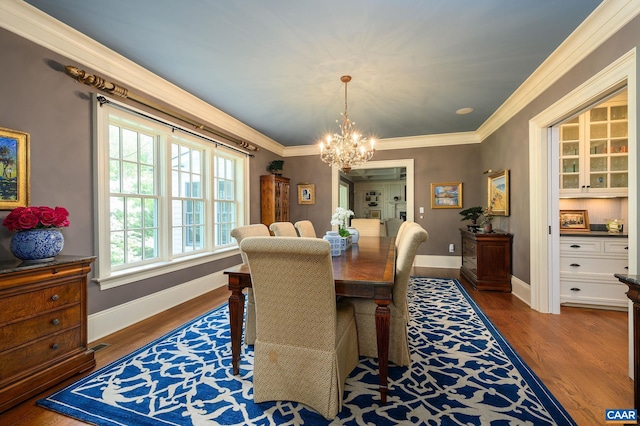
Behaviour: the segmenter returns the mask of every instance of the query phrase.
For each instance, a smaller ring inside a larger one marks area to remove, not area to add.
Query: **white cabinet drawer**
[[[602,252],[602,241],[597,240],[589,238],[581,239],[580,241],[572,240],[566,240],[561,237],[560,246],[560,251],[567,254],[572,253],[598,253]]]
[[[605,241],[604,246],[604,253],[617,253],[628,257],[628,239],[624,239],[619,241]]]
[[[628,273],[628,259],[608,258],[600,258],[578,257],[561,256],[560,261],[560,269],[561,273],[567,273],[571,274],[576,273],[585,273],[608,274],[612,275],[615,273]]]
[[[561,280],[561,303],[571,303],[606,306],[627,307],[628,299],[626,295],[628,287],[621,283],[599,283],[579,281]]]

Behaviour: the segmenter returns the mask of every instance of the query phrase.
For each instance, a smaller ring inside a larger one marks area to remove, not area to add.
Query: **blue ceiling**
[[[344,87],[339,78],[347,73],[354,78],[349,85],[349,116],[363,132],[379,139],[476,131],[602,1],[594,0],[337,0],[312,1],[288,0],[190,1],[150,0],[25,0],[30,4],[250,126],[284,146],[313,145],[325,132],[338,130],[336,122],[344,108]],[[469,115],[456,115],[456,109],[475,108]]]

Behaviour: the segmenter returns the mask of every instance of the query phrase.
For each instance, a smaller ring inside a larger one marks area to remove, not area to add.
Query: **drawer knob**
[[[51,349],[56,350],[60,347],[59,346],[57,343],[54,343],[51,347]]]
[[[574,288],[569,289],[572,291],[573,291],[577,292],[582,290],[579,288],[574,287]]]
[[[582,266],[579,264],[573,263],[569,265],[572,267],[578,267]]]
[[[57,319],[53,319],[51,322],[51,324],[55,325],[59,325],[60,324],[60,320],[56,318]]]
[[[624,248],[624,250],[628,250],[628,246]]]
[[[582,246],[575,244],[574,244],[569,247],[573,248],[579,248]]]
[[[627,266],[626,266],[623,268],[627,270],[630,268]]]
[[[53,301],[57,301],[59,299],[59,295],[56,294],[52,296],[51,299]]]

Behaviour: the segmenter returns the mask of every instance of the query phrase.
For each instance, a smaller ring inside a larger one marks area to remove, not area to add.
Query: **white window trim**
[[[94,183],[95,239],[95,251],[97,258],[95,264],[93,281],[97,282],[102,290],[108,289],[211,262],[237,255],[239,252],[237,244],[233,243],[213,250],[187,255],[181,254],[172,258],[164,257],[161,261],[143,264],[122,270],[112,271],[110,266],[109,233],[109,205],[107,201],[109,194],[109,176],[108,163],[102,160],[109,157],[108,132],[109,114],[107,109],[102,110],[98,101],[94,98],[94,145],[93,168],[96,172]],[[250,215],[249,156],[245,155],[242,161],[242,170],[237,183],[242,190],[237,191],[242,203],[238,210],[238,224],[242,226]],[[153,118],[162,121],[146,112],[141,111],[127,105],[125,108]],[[209,209],[207,224],[209,228],[213,226],[213,212]],[[161,232],[166,233],[169,225],[163,223]],[[211,152],[215,152],[226,148],[214,148]],[[208,184],[208,191],[213,191],[212,185]],[[122,105],[114,101],[108,100],[117,105]],[[160,251],[167,250],[161,245]],[[212,245],[212,236],[208,239]],[[176,129],[181,127],[175,124]]]

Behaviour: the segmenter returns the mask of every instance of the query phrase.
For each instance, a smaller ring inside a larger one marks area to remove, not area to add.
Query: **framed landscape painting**
[[[16,207],[28,207],[29,197],[29,134],[27,133],[4,128],[0,128],[0,210],[10,210]]]
[[[509,216],[509,170],[504,170],[493,174],[488,177],[488,195],[487,206],[491,208],[494,216]]]
[[[449,182],[447,183],[431,183],[431,209],[444,208],[462,208],[462,182]]]
[[[560,210],[560,232],[590,232],[590,226],[588,214],[588,210]]]

